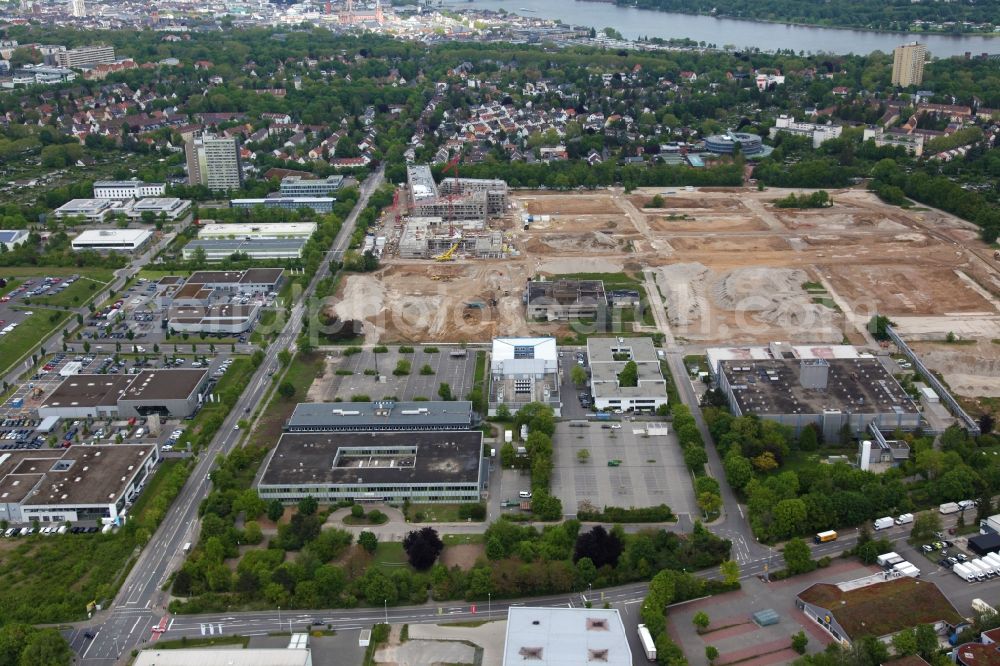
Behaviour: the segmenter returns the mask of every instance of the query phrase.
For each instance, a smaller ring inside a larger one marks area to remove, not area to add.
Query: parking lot
[[[562,501],[565,513],[574,514],[582,502],[589,502],[596,507],[644,507],[666,504],[677,514],[697,514],[692,482],[676,438],[673,434],[648,434],[652,432],[666,433],[665,424],[654,422],[603,422],[591,421],[582,427],[563,421],[558,424],[553,440],[554,450],[554,466],[551,484],[552,493]],[[589,460],[580,463],[578,452],[583,449],[589,451]]]
[[[398,347],[390,347],[387,353],[374,354],[370,348],[335,361],[324,376],[316,382],[310,392],[310,400],[325,401],[350,401],[355,395],[366,395],[375,400],[391,397],[403,401],[425,398],[429,400],[439,400],[438,391],[441,383],[448,383],[455,399],[465,399],[472,387],[475,374],[476,351],[470,350],[465,357],[453,357],[448,347],[442,347],[439,352],[429,353],[417,346],[412,353],[399,354]],[[410,361],[409,375],[397,376],[393,374],[399,360]],[[420,372],[426,364],[434,372],[425,375]],[[350,375],[338,375],[336,371],[350,371]],[[379,375],[385,378],[384,382],[379,381]]]

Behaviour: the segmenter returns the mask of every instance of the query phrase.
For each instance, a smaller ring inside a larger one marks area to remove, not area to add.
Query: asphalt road
[[[366,205],[371,193],[382,183],[383,173],[380,169],[361,185],[361,197],[344,223],[332,247],[299,301],[293,306],[291,316],[279,336],[267,349],[264,362],[260,365],[236,404],[230,412],[207,450],[202,452],[186,484],[157,531],[143,550],[119,591],[110,611],[100,614],[100,622],[87,629],[94,637],[88,640],[82,631],[75,631],[71,636],[71,646],[80,656],[81,661],[90,664],[112,664],[124,657],[126,661],[132,650],[140,647],[151,638],[152,628],[158,624],[165,611],[168,594],[160,590],[172,571],[183,562],[183,544],[195,541],[199,529],[197,508],[211,489],[210,473],[219,454],[228,453],[239,441],[241,432],[233,429],[239,420],[261,402],[270,383],[269,372],[277,366],[277,353],[284,349],[293,349],[301,328],[305,304],[319,280],[330,273],[329,264],[332,259],[340,256],[347,247],[359,213]]]

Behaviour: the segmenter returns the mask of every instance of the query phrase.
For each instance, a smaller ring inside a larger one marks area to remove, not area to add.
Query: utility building
[[[385,431],[451,430],[463,430],[471,428],[473,420],[471,401],[440,401],[410,402],[378,401],[374,402],[319,403],[298,403],[285,428],[286,432],[340,432]]]

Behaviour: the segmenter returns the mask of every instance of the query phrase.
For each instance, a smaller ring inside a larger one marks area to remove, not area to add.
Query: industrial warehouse
[[[173,306],[167,312],[167,328],[176,333],[200,333],[239,334],[251,330],[259,318],[260,305],[256,303],[247,304],[216,304],[208,306]]]
[[[483,463],[481,431],[464,430],[428,432],[284,433],[265,462],[257,484],[258,492],[263,499],[294,503],[309,495],[326,504],[345,500],[359,502],[479,502],[486,479],[487,470]]]
[[[236,255],[244,255],[252,260],[301,259],[307,238],[297,238],[278,239],[270,238],[243,238],[234,240],[224,239],[192,240],[182,249],[182,255],[185,260],[195,259],[200,251],[206,261],[215,262],[222,261]]]
[[[125,418],[155,415],[183,418],[194,413],[204,398],[203,394],[208,380],[208,371],[199,369],[170,369],[166,370],[145,370],[135,375],[79,374],[68,377],[43,399],[38,409],[38,417],[83,418]]]
[[[24,523],[36,520],[45,523],[88,521],[119,523],[135,500],[159,458],[156,445],[115,445],[111,446],[72,446],[66,449],[16,450],[0,452],[0,519],[9,523]]]
[[[534,280],[527,284],[525,295],[527,319],[548,321],[587,318],[603,318],[607,310],[608,302],[603,281],[597,280]]]
[[[556,416],[561,416],[560,385],[558,356],[555,338],[548,337],[533,338],[494,338],[490,366],[489,415],[494,417],[499,406],[503,403],[512,414],[530,402],[541,402],[552,407]]]
[[[410,402],[379,401],[375,402],[309,403],[299,403],[285,426],[287,432],[415,431],[422,430],[466,430],[472,427],[473,422],[472,405],[471,401],[432,401]]]
[[[273,268],[258,268],[242,271],[196,271],[178,288],[177,279],[172,278],[167,282],[160,280],[164,292],[157,295],[161,307],[169,305],[184,306],[193,306],[208,305],[212,301],[238,294],[250,296],[261,296],[277,291],[283,275],[283,269]]]

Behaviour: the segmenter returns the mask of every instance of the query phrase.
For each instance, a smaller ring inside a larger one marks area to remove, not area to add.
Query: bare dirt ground
[[[932,370],[940,372],[951,389],[958,394],[968,396],[1000,397],[1000,345],[988,340],[979,340],[973,345],[943,343],[939,342],[916,342],[911,345],[926,365]]]
[[[978,241],[975,227],[951,216],[926,209],[905,210],[885,205],[865,190],[832,190],[833,207],[820,210],[781,210],[771,203],[794,190],[722,188],[688,190],[656,187],[626,195],[620,190],[563,193],[515,192],[510,213],[490,226],[511,231],[510,245],[518,252],[502,260],[464,260],[445,264],[385,257],[378,273],[346,276],[332,307],[342,318],[365,319],[367,341],[487,341],[495,335],[560,334],[563,330],[524,321],[523,287],[530,276],[653,270],[674,334],[693,345],[737,344],[784,340],[811,342],[865,341],[864,325],[874,311],[899,319],[900,328],[919,338],[944,338],[937,331],[950,325],[967,337],[988,337],[1000,320],[1000,273],[991,251]],[[981,353],[981,348],[939,349],[942,373],[977,376],[964,355]],[[521,229],[522,213],[551,216]],[[497,305],[471,311],[466,303],[497,298]],[[656,193],[665,196],[663,208],[643,208]],[[959,383],[972,389],[976,381],[965,378]],[[956,353],[954,368],[948,371],[948,358]]]
[[[463,570],[471,570],[475,564],[476,560],[485,553],[485,547],[481,544],[459,544],[450,546],[444,549],[441,558],[441,562],[449,569],[456,565]]]

